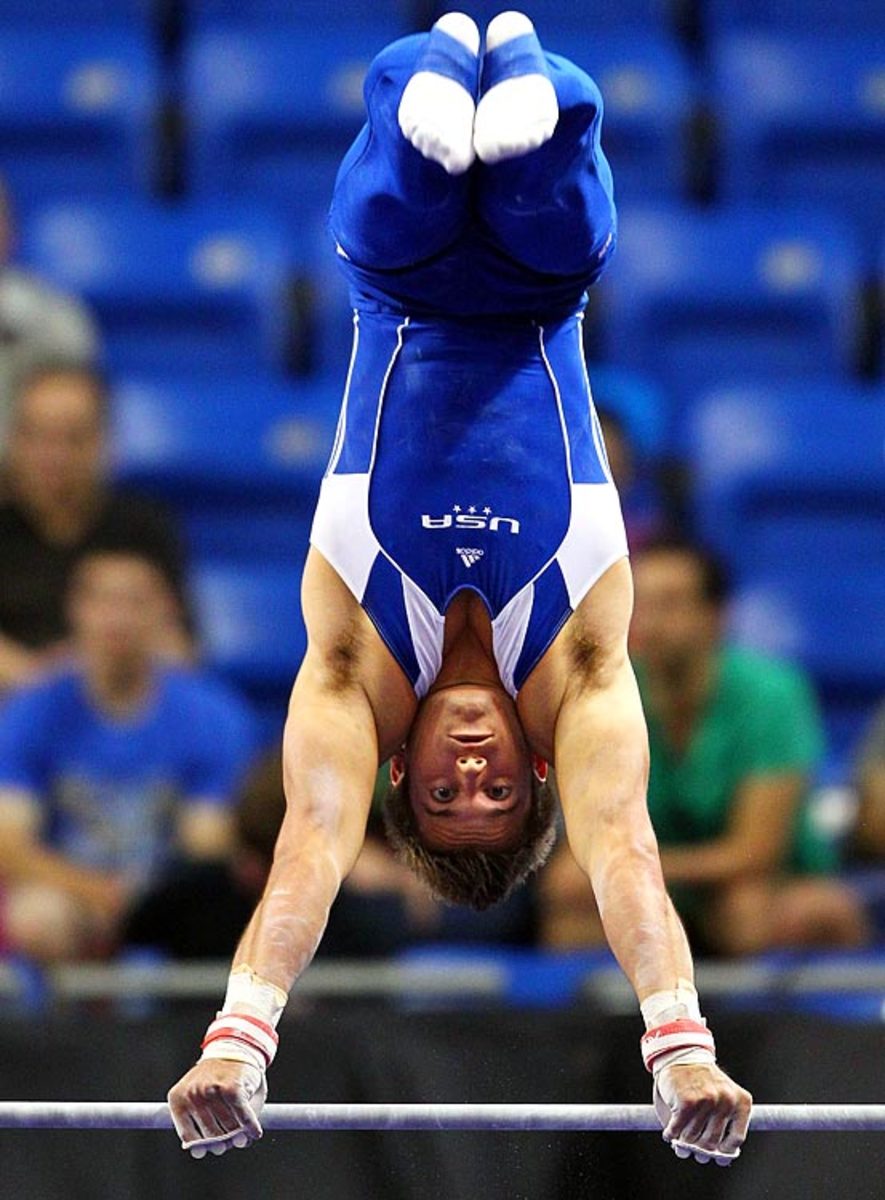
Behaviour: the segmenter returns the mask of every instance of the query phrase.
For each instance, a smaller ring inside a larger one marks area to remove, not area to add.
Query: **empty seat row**
[[[585,23],[553,35],[551,45],[566,52],[598,79],[608,108],[604,139],[621,200],[676,198],[686,195],[690,123],[702,98],[718,113],[721,142],[719,181],[725,199],[820,199],[848,211],[866,233],[868,247],[881,231],[885,183],[885,54],[875,40],[857,35],[777,37],[739,33],[725,35],[712,45],[705,75],[700,75],[674,40],[663,33],[598,30]],[[183,162],[186,188],[197,196],[257,196],[285,202],[294,226],[328,197],[341,153],[363,119],[362,80],[370,57],[398,30],[395,25],[333,27],[319,22],[308,30],[212,28],[193,34],[185,47],[177,90],[186,117]],[[157,114],[168,89],[155,52],[135,31],[7,31],[0,41],[0,156],[14,189],[25,204],[45,196],[150,190],[155,163]]]
[[[818,375],[850,376],[858,331],[862,254],[851,227],[836,217],[804,209],[737,205],[724,208],[691,210],[673,207],[627,210],[622,215],[616,262],[591,296],[591,309],[598,312],[607,358],[647,372],[662,385],[672,407],[671,443],[680,450],[681,417],[701,390],[735,378],[781,381]]]
[[[542,29],[583,27],[591,21],[605,28],[620,25],[672,28],[679,16],[696,15],[707,29],[766,28],[789,30],[843,28],[861,30],[885,29],[885,19],[879,0],[844,0],[836,7],[828,0],[693,0],[597,0],[589,7],[587,0],[521,0],[521,7]],[[0,0],[0,23],[102,24],[144,22],[168,15],[171,0],[42,0],[38,5],[29,0]],[[232,22],[247,24],[328,21],[331,16],[327,0],[186,0],[177,7],[189,24]],[[395,18],[409,27],[451,10],[451,0],[350,0],[333,14],[336,22],[371,24]],[[483,24],[503,9],[501,0],[460,0],[458,7]]]
[[[735,377],[777,380],[818,375],[851,376],[864,262],[851,228],[837,218],[806,210],[748,206],[695,210],[666,206],[623,211],[616,264],[591,295],[591,309],[608,359],[645,372],[664,386],[677,419],[701,389]],[[84,297],[98,315],[109,365],[158,371],[165,363],[196,370],[260,367],[283,370],[292,333],[288,286],[293,272],[303,271],[313,290],[315,305],[304,307],[305,337],[317,342],[314,364],[319,372],[342,376],[350,349],[352,320],[346,290],[328,235],[319,226],[300,250],[275,214],[249,204],[163,205],[134,202],[51,204],[26,221],[22,234],[23,260],[46,278]]]
[[[332,447],[342,390],[330,382],[309,385],[283,381],[255,370],[220,374],[209,371],[174,372],[167,367],[164,371],[114,373],[113,438],[115,473],[121,482],[153,492],[169,502],[193,509],[202,505],[238,505],[244,510],[312,511],[316,492]],[[241,553],[235,545],[223,549],[225,555]],[[254,554],[254,544],[242,552]]]
[[[145,30],[182,23],[187,27],[232,23],[242,26],[269,24],[336,24],[372,26],[394,25],[404,32],[412,28],[420,12],[421,0],[349,0],[332,14],[327,0],[186,0],[185,4],[174,0],[38,0],[0,0],[0,26],[15,25],[30,27],[83,28],[133,27]]]
[[[731,615],[732,632],[743,642],[767,652],[799,660],[812,672],[823,698],[832,745],[843,762],[857,742],[865,719],[881,696],[885,674],[885,624],[880,617],[885,584],[885,388],[837,385],[831,379],[779,386],[749,383],[714,389],[698,403],[687,431],[687,455],[693,471],[695,524],[705,541],[716,548],[733,570],[737,589]]]
[[[285,296],[289,242],[282,227],[271,216],[244,205],[166,207],[148,202],[52,203],[26,222],[22,234],[23,259],[50,281],[85,298],[98,318],[109,363],[159,368],[165,363],[188,363],[193,370],[254,366],[263,362],[281,364],[286,333]]]

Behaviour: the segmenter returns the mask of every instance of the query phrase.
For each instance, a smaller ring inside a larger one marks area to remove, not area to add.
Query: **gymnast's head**
[[[437,898],[482,910],[504,899],[546,860],[555,839],[555,803],[545,764],[531,755],[512,698],[499,686],[456,684],[430,692],[420,704],[405,747],[390,761],[390,785],[384,805],[387,834],[401,860],[413,869]]]

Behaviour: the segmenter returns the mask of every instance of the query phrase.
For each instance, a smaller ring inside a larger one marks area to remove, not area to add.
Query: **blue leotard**
[[[368,124],[341,165],[330,221],[352,292],[355,339],[336,438],[310,537],[356,596],[418,693],[424,695],[441,666],[445,611],[458,591],[469,587],[483,599],[491,618],[494,652],[503,684],[514,696],[592,583],[627,550],[620,508],[591,398],[581,344],[581,316],[587,288],[604,267],[616,237],[610,177],[599,143],[601,100],[593,82],[565,59],[547,56],[562,110],[556,134],[545,146],[526,157],[452,178],[409,146],[396,126],[396,107],[421,47],[421,38],[408,38],[382,52],[367,76]]]

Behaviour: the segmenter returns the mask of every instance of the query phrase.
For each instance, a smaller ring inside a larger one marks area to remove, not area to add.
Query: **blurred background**
[[[187,1065],[226,979],[226,961],[263,885],[282,805],[277,756],[289,689],[305,646],[298,594],[312,511],[331,442],[349,357],[352,315],[324,223],[338,162],[363,121],[362,78],[385,42],[426,27],[451,5],[411,0],[0,0],[0,1010],[0,1090],[9,1098],[159,1097]],[[598,81],[606,106],[602,140],[614,173],[621,234],[613,263],[591,297],[584,326],[590,378],[622,496],[637,576],[636,658],[652,727],[653,809],[667,873],[701,962],[699,988],[731,1069],[763,1101],[881,1100],[885,963],[885,4],[858,0],[521,0],[547,49],[568,55]],[[592,903],[564,848],[525,894],[491,914],[458,914],[427,901],[388,855],[376,820],[364,856],[333,912],[327,942],[293,1003],[271,1089],[276,1099],[624,1100],[645,1098],[634,1005],[600,939]],[[669,1195],[873,1197],[870,1138],[762,1136],[729,1176],[677,1168],[649,1138],[436,1135],[275,1139],[242,1161],[183,1170],[174,1147],[142,1134],[122,1140],[114,1195],[240,1195],[258,1170],[272,1196],[297,1178],[323,1196],[538,1197]],[[106,1142],[43,1137],[39,1164],[24,1152],[26,1134],[0,1136],[14,1186],[27,1196],[108,1196]],[[731,682],[693,704],[662,685],[655,650],[672,639]],[[466,0],[458,6],[485,24],[503,5]],[[738,879],[744,850],[756,866]]]

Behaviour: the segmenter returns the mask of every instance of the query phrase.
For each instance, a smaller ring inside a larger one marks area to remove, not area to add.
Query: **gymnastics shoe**
[[[490,164],[521,156],[539,147],[549,140],[555,130],[559,113],[557,98],[544,55],[530,19],[522,13],[510,11],[497,15],[487,27],[482,82],[482,96],[476,111],[473,139],[476,154],[483,163]]]
[[[451,12],[441,17],[431,29],[426,46],[404,91],[398,111],[398,122],[405,137],[425,157],[440,164],[451,175],[460,175],[467,171],[474,161],[473,133],[475,102],[479,80],[479,55],[480,35],[476,24],[466,14]]]

